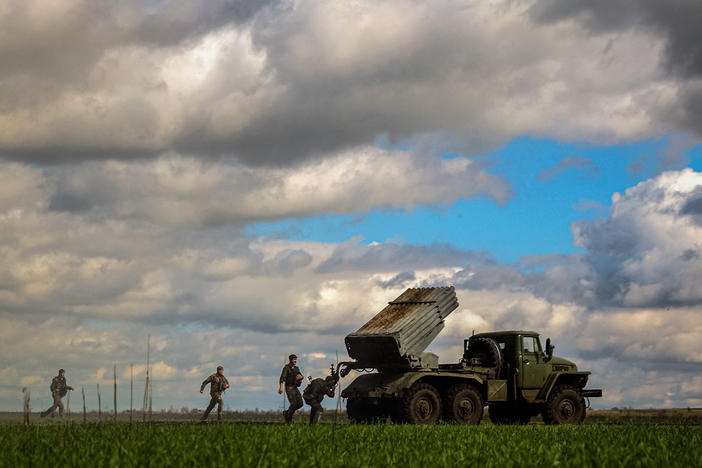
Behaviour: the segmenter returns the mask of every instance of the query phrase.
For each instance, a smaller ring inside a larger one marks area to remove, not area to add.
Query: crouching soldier
[[[311,406],[310,419],[310,424],[314,424],[318,422],[321,414],[324,410],[321,403],[325,395],[333,399],[335,392],[335,388],[338,381],[338,376],[333,374],[323,379],[321,378],[314,379],[306,388],[303,394],[304,401]]]
[[[202,417],[202,421],[207,420],[209,414],[216,404],[218,405],[217,414],[217,419],[221,421],[222,417],[222,410],[223,404],[222,395],[229,386],[228,381],[224,375],[222,366],[217,366],[217,372],[211,375],[202,382],[200,393],[203,393],[204,389],[207,384],[210,384],[210,390],[211,400],[205,412]]]
[[[57,407],[59,410],[59,417],[63,416],[64,407],[61,400],[66,395],[69,390],[74,391],[73,387],[67,385],[65,375],[65,369],[60,369],[57,376],[53,377],[50,387],[53,400],[53,405],[45,411],[41,413],[41,417],[45,417],[49,415],[53,416]]]
[[[297,357],[294,353],[289,356],[289,363],[283,367],[279,381],[280,385],[278,393],[282,395],[284,388],[290,405],[288,409],[283,412],[286,423],[291,423],[295,412],[303,406],[302,397],[298,389],[303,381],[303,377],[297,365]]]

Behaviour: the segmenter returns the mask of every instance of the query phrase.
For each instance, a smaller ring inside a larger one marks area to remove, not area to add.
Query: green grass
[[[551,427],[547,426],[413,426],[405,425],[337,426],[335,430],[328,424],[311,427],[300,423],[292,426],[249,424],[197,425],[181,424],[145,426],[139,425],[56,424],[40,426],[0,425],[0,467],[34,466],[84,466],[88,467],[119,466],[346,466],[464,466],[472,462],[479,466],[688,466],[702,466],[702,427],[686,425],[595,425]]]

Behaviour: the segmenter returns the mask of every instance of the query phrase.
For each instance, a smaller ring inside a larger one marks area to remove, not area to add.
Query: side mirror
[[[555,346],[551,344],[551,342],[550,338],[547,338],[545,346],[546,348],[546,362],[550,361],[552,359],[553,353]]]

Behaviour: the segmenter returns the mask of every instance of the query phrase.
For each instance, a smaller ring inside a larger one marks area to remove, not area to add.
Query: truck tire
[[[410,423],[419,424],[433,424],[437,422],[441,415],[441,398],[436,388],[429,384],[423,383],[415,383],[405,394],[402,401],[403,420]]]
[[[553,425],[562,424],[578,424],[582,423],[585,417],[586,407],[584,399],[580,390],[569,385],[560,385],[552,391],[543,409],[542,416],[545,423]]]
[[[448,390],[444,411],[444,415],[446,419],[462,424],[479,424],[483,416],[484,403],[481,394],[474,386],[467,384],[452,385]]]
[[[499,346],[496,341],[490,338],[473,338],[469,340],[468,347],[463,358],[466,360],[473,358],[477,359],[481,367],[495,368],[495,374],[499,376],[502,366],[502,356]]]
[[[347,416],[352,423],[369,424],[379,422],[383,419],[383,412],[379,405],[375,405],[371,402],[365,399],[353,398],[349,398],[347,402]]]
[[[514,404],[490,404],[488,413],[491,423],[498,425],[522,425],[527,424],[531,420],[532,414],[528,409]]]

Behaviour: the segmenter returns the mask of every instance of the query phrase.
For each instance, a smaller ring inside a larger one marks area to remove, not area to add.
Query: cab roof
[[[495,331],[491,332],[479,333],[472,336],[479,337],[490,337],[507,336],[520,335],[529,336],[533,336],[538,337],[540,334],[534,331],[522,330],[508,330],[504,331]]]

